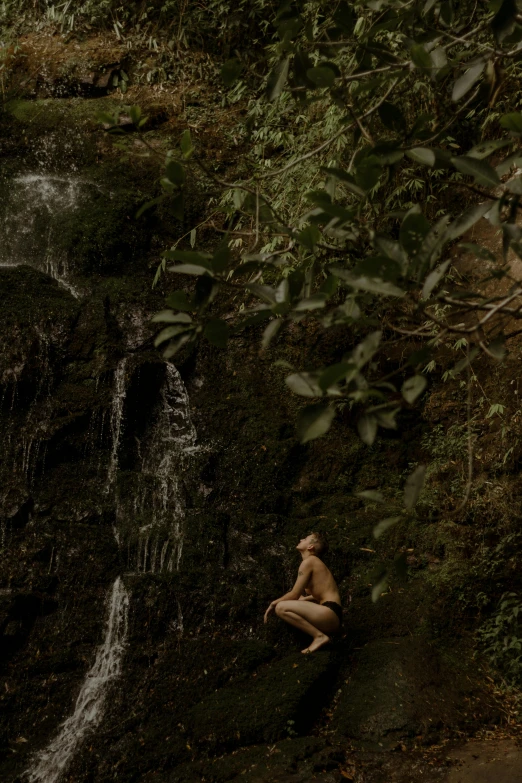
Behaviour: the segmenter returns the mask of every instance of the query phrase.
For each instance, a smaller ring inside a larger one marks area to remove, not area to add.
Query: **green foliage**
[[[518,594],[513,592],[508,592],[503,594],[494,613],[480,628],[478,632],[478,637],[483,649],[484,653],[494,667],[502,673],[509,685],[520,686],[522,675],[522,600]]]
[[[259,4],[273,23],[273,38],[265,48],[269,64],[265,78],[256,84],[241,53],[225,62],[221,74],[225,86],[234,89],[241,78],[248,94],[248,113],[243,138],[251,146],[243,165],[244,177],[223,182],[201,158],[187,128],[181,139],[180,153],[170,153],[165,176],[171,186],[180,188],[197,171],[221,190],[221,210],[235,219],[226,241],[234,253],[210,259],[196,252],[191,262],[173,254],[171,272],[200,278],[189,345],[205,335],[220,347],[237,330],[263,323],[262,348],[282,343],[291,324],[305,320],[324,330],[345,326],[353,335],[353,348],[332,364],[290,373],[285,381],[293,393],[312,399],[299,418],[299,433],[303,442],[327,432],[339,407],[348,404],[357,415],[360,437],[371,446],[380,428],[393,428],[400,401],[416,405],[427,385],[421,369],[406,356],[395,377],[383,379],[380,364],[397,331],[414,336],[412,355],[424,345],[432,352],[450,336],[463,335],[471,362],[481,349],[499,358],[497,320],[489,315],[487,344],[472,331],[456,326],[451,314],[456,305],[445,303],[451,288],[449,246],[486,215],[504,232],[504,257],[510,249],[520,255],[520,233],[514,222],[520,196],[515,183],[500,194],[497,189],[509,168],[489,160],[498,150],[515,161],[522,156],[518,112],[509,111],[500,119],[505,131],[497,138],[484,138],[489,100],[498,56],[510,78],[518,78],[520,68],[513,49],[522,38],[522,28],[508,7],[502,12],[509,20],[510,36],[499,33],[497,16],[482,8],[449,9],[435,2],[421,13],[409,7],[340,4],[335,10],[308,1],[298,8],[285,4],[274,16],[271,4]],[[234,289],[243,303],[229,324],[218,327],[210,306],[220,294]],[[467,203],[447,201],[447,187],[463,183],[468,191]],[[467,305],[479,325],[484,298],[477,293]],[[388,327],[384,332],[367,329],[385,309]],[[168,354],[188,344],[175,333]],[[495,36],[503,54],[488,47]],[[413,377],[405,368],[415,366]]]

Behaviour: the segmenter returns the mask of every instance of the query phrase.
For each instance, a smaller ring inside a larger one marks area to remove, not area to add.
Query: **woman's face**
[[[310,534],[304,538],[301,539],[298,544],[296,548],[300,551],[306,551],[314,542],[313,538],[314,540],[313,534]]]

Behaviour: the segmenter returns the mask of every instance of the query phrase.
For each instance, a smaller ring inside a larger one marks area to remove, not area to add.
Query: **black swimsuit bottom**
[[[331,601],[325,601],[321,605],[330,609],[335,613],[339,620],[340,626],[342,626],[343,620],[343,615],[342,608],[337,602]]]

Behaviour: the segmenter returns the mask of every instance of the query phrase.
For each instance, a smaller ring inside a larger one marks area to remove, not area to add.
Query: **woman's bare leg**
[[[328,608],[312,602],[295,601],[282,601],[277,604],[275,610],[276,614],[286,622],[312,636],[313,640],[309,647],[302,651],[304,653],[313,652],[331,641],[329,635],[339,629],[339,621],[335,614]]]

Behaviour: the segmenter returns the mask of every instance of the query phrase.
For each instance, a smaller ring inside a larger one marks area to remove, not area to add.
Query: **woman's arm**
[[[313,568],[312,564],[308,565],[305,560],[302,564],[299,570],[297,579],[292,589],[281,597],[271,602],[264,616],[264,621],[267,622],[268,617],[275,609],[275,607],[279,602],[287,600],[299,600],[303,593],[310,578]]]

